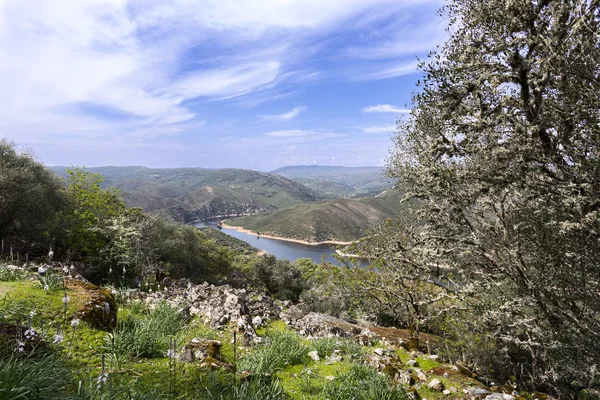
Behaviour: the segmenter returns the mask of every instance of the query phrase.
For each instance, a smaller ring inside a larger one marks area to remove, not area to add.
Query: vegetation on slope
[[[295,204],[319,200],[323,197],[316,192],[298,183],[277,175],[242,169],[214,169],[192,168],[154,169],[139,167],[100,167],[88,169],[92,172],[104,175],[103,187],[115,187],[121,190],[121,195],[128,206],[141,208],[147,211],[161,211],[179,221],[186,222],[220,216],[243,214],[250,214],[277,209]],[[52,168],[60,174],[64,173],[64,166]]]
[[[307,166],[289,166],[280,168],[271,172],[291,179],[301,183],[306,186],[322,193],[331,198],[340,197],[355,197],[371,193],[377,194],[381,192],[392,188],[394,181],[388,177],[385,176],[384,169],[379,167],[354,167],[322,166],[311,165]]]
[[[242,227],[262,234],[288,238],[292,238],[310,242],[337,241],[353,241],[363,237],[368,230],[389,218],[393,218],[397,214],[400,203],[400,194],[395,191],[390,191],[384,195],[377,197],[358,199],[339,199],[322,202],[297,205],[272,212],[253,216],[232,218],[227,220],[227,224]]]

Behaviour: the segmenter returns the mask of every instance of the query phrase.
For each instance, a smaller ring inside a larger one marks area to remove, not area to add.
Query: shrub
[[[288,365],[302,364],[306,362],[310,348],[302,342],[302,340],[297,334],[289,332],[274,332],[268,334],[264,343],[260,345],[251,353],[242,359],[239,365],[241,370],[248,370],[255,375],[265,375],[270,374]]]
[[[377,371],[369,367],[360,365],[353,365],[349,371],[338,376],[335,380],[327,382],[323,388],[323,397],[332,400],[344,400],[348,399],[363,400],[402,400],[406,399],[406,393],[399,387],[393,387],[387,377],[377,373]]]

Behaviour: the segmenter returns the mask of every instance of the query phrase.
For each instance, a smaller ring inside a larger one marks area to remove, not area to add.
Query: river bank
[[[329,245],[349,245],[354,242],[330,241],[314,242],[310,242],[298,239],[290,238],[279,237],[270,235],[259,234],[256,232],[237,226],[229,225],[223,222],[221,226],[226,229],[232,229],[254,236],[262,238],[266,238],[276,240],[289,242],[301,244],[310,246]]]

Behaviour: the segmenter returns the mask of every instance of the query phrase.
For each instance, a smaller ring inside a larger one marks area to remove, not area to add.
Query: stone
[[[184,362],[205,361],[209,367],[213,361],[221,360],[221,351],[222,343],[218,340],[199,338],[195,338],[183,346],[178,357],[179,361]],[[211,362],[208,362],[209,358]]]
[[[485,399],[486,400],[515,400],[515,397],[509,394],[497,393],[493,393],[491,394],[486,396]]]
[[[427,377],[425,373],[420,369],[418,369],[417,368],[416,373],[418,380],[423,381],[427,381]]]
[[[407,361],[407,365],[410,367],[418,367],[418,363],[417,360],[411,359]]]
[[[320,358],[317,351],[315,350],[310,352],[309,351],[308,355],[312,360],[316,361],[320,361]]]
[[[435,378],[429,382],[428,387],[429,389],[434,390],[440,392],[444,390],[444,387],[442,383],[439,379]]]
[[[465,390],[466,394],[471,398],[483,398],[486,396],[491,394],[492,393],[488,390],[484,388],[478,387],[471,387],[466,389]]]
[[[66,283],[68,288],[81,294],[87,298],[81,310],[79,311],[80,319],[98,330],[111,331],[116,328],[118,307],[115,299],[110,290],[102,288],[87,282],[70,279]]]
[[[333,376],[327,376],[324,378],[331,381],[335,380],[335,377]]]
[[[446,396],[449,396],[452,392],[450,390],[446,389],[442,391],[442,394]]]
[[[395,378],[398,382],[399,383],[406,386],[410,386],[414,384],[414,380],[409,373],[404,371],[401,371],[397,373]]]
[[[263,322],[263,320],[260,316],[256,316],[252,318],[252,323],[255,328],[261,326]]]
[[[328,364],[333,364],[342,361],[342,357],[343,358],[340,350],[334,350],[331,356],[326,357],[327,362],[325,363]]]
[[[374,350],[374,354],[376,354],[380,356],[383,356],[384,354],[384,350],[381,348],[377,348],[375,349]]]

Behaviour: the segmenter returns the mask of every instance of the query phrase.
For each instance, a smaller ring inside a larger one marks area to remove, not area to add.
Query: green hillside
[[[378,193],[392,188],[394,181],[385,176],[383,168],[379,167],[349,167],[308,165],[310,166],[289,166],[280,168],[271,172],[271,173],[280,175],[301,183],[307,187],[323,193],[330,198],[343,197],[359,197],[368,193]]]
[[[129,207],[140,207],[148,211],[153,211],[169,215],[175,219],[186,222],[214,217],[243,214],[253,214],[264,211],[269,211],[301,203],[322,200],[323,196],[299,183],[278,175],[242,169],[213,169],[191,168],[155,169],[133,166],[135,167],[105,167],[89,168],[89,172],[97,172],[105,177],[104,186],[109,187],[113,186],[121,189],[121,195]],[[52,167],[60,176],[65,174],[66,167]]]
[[[227,220],[227,224],[243,227],[262,234],[297,239],[311,242],[334,241],[352,241],[361,238],[369,228],[395,215],[398,209],[400,201],[400,194],[396,192],[388,192],[382,196],[359,199],[338,199],[315,203],[300,204],[275,211],[258,215],[239,217]]]

